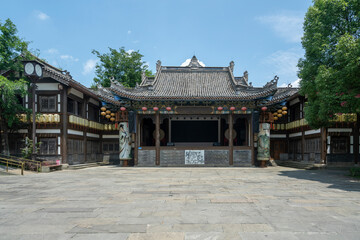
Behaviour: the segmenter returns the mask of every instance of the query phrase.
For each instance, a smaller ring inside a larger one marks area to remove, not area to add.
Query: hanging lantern
[[[232,111],[235,111],[236,108],[232,106],[233,107],[230,107],[231,112]]]
[[[267,107],[265,106],[261,108],[262,111],[266,111],[267,109]]]
[[[115,113],[111,113],[110,116],[114,117],[115,115]]]
[[[153,107],[154,112],[155,111],[158,111],[160,109],[157,107]]]
[[[110,110],[106,110],[106,114],[108,115],[112,112]]]
[[[104,112],[101,112],[101,115],[104,116],[106,115],[106,112],[102,111]]]
[[[279,113],[275,112],[274,111],[273,116],[277,116],[278,114]]]
[[[111,116],[110,121],[115,121],[115,119],[116,118],[112,117]]]
[[[101,111],[104,112],[106,111],[106,108],[105,107],[101,107]]]
[[[280,109],[276,111],[280,114],[282,113],[282,110]]]
[[[110,115],[106,115],[107,120],[108,119],[112,117]]]
[[[142,107],[142,111],[147,111],[147,108],[146,107]]]
[[[120,109],[121,111],[125,111],[127,109],[125,107],[121,107]]]
[[[280,119],[283,115],[282,114],[278,114],[278,116]]]
[[[275,115],[274,120],[278,120],[278,117],[276,116]]]
[[[223,109],[223,107],[219,106],[217,109],[218,111],[222,111]]]
[[[246,107],[242,107],[241,109],[242,111],[246,111],[248,109]]]
[[[287,114],[287,111],[283,111],[282,114],[285,115]]]
[[[281,108],[283,109],[281,110],[286,111],[287,109],[287,107],[285,106]]]
[[[171,111],[171,107],[166,107],[167,112],[168,111]]]

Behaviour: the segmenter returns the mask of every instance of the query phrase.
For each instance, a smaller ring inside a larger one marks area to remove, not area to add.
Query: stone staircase
[[[311,170],[321,169],[325,169],[326,168],[326,164],[322,164],[309,162],[304,162],[285,160],[276,160],[277,165],[287,167],[302,169]]]
[[[87,168],[100,166],[100,163],[86,163],[88,164],[83,164],[69,165],[68,169],[71,170],[77,170]]]

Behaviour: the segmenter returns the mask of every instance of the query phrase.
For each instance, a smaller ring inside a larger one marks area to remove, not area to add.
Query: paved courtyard
[[[210,240],[221,239],[337,239],[360,239],[360,183],[344,175],[348,172],[338,171],[308,171],[281,167],[261,169],[257,168],[121,168],[114,165],[80,170],[26,175],[0,175],[0,239],[124,239],[185,240],[204,239]]]

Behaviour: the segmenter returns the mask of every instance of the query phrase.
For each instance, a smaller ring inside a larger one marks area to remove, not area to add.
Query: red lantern
[[[115,129],[118,129],[118,123],[115,123]]]
[[[153,107],[154,112],[155,111],[158,111],[160,109],[157,107]]]
[[[125,111],[127,109],[125,107],[121,107],[120,109],[121,111]]]
[[[246,107],[242,107],[241,109],[242,111],[246,111],[248,109]]]
[[[222,108],[221,106],[217,108],[219,110],[217,111],[222,111],[223,110],[223,106]]]
[[[171,111],[171,107],[166,107],[167,112],[168,111]]]
[[[232,111],[235,111],[236,108],[234,107],[230,107],[231,112]]]
[[[265,106],[261,108],[262,111],[266,111],[267,109],[267,107]]]
[[[142,111],[147,111],[147,108],[146,107],[142,107]]]

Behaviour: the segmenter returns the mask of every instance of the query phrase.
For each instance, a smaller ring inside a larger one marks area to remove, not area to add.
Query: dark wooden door
[[[280,153],[286,153],[286,141],[284,140],[272,140],[271,143],[270,149],[271,157],[276,160],[279,160],[280,158]]]

